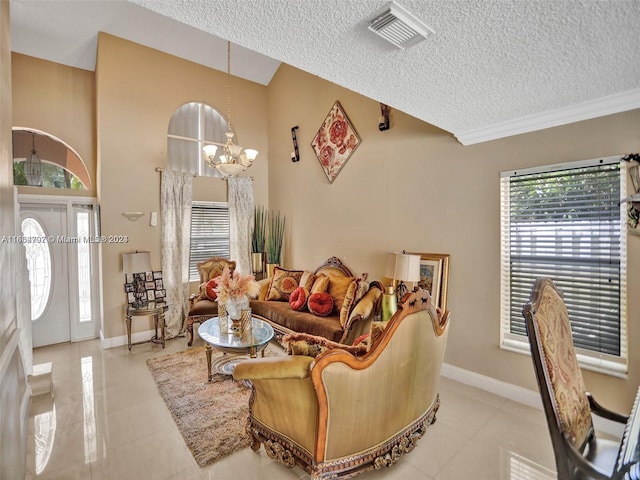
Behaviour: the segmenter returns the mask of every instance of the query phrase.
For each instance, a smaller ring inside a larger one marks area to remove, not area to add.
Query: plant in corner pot
[[[267,272],[268,276],[273,276],[273,266],[280,264],[281,253],[284,239],[285,217],[278,211],[277,213],[269,212],[268,217],[268,223],[269,225],[267,243]]]
[[[227,313],[233,324],[232,330],[236,333],[241,330],[240,325],[241,320],[244,310],[249,312],[248,318],[250,319],[249,298],[253,298],[258,295],[260,288],[253,275],[241,275],[238,271],[231,272],[227,265],[219,278],[218,276],[218,283],[215,289],[217,296],[218,303],[224,305]]]
[[[256,206],[254,209],[254,223],[252,231],[252,269],[253,273],[262,273],[265,247],[265,243],[267,215],[266,211],[263,206]]]

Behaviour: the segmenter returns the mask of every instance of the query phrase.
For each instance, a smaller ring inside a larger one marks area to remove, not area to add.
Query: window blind
[[[534,280],[539,277],[550,277],[563,293],[569,313],[576,348],[595,355],[626,356],[626,302],[623,294],[626,290],[626,237],[623,230],[625,211],[619,204],[624,181],[618,156],[612,159],[583,162],[575,166],[563,165],[535,171],[504,172],[501,179],[502,323],[503,338],[522,338],[527,334],[521,308],[529,299]]]
[[[199,275],[196,264],[214,256],[218,256],[226,258],[230,258],[230,226],[228,204],[224,202],[192,202],[191,219],[190,271],[190,281],[199,281]]]

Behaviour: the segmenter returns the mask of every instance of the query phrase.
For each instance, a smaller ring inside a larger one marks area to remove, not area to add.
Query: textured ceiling
[[[491,0],[397,0],[403,6],[436,32],[424,41],[402,52],[367,30],[368,22],[389,0],[238,0],[182,1],[174,0],[86,1],[77,2],[12,0],[12,42],[16,51],[47,59],[22,45],[35,44],[31,35],[48,35],[57,40],[42,41],[49,50],[64,49],[56,61],[73,65],[73,56],[95,62],[95,30],[102,30],[225,71],[224,38],[248,50],[233,50],[233,73],[266,84],[282,61],[409,114],[454,134],[465,145],[640,107],[640,0],[495,1]],[[92,38],[76,33],[80,26],[86,30],[93,29]],[[57,28],[63,17],[71,19],[64,28]],[[239,62],[253,67],[241,72]]]

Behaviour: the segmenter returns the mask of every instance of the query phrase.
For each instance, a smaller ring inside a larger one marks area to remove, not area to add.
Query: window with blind
[[[618,204],[623,192],[627,190],[619,156],[602,159],[501,173],[501,338],[502,347],[527,351],[528,345],[522,307],[529,299],[532,286],[537,277],[550,277],[563,293],[571,321],[574,342],[583,366],[610,373],[624,373],[626,369],[626,250],[625,209]]]
[[[190,281],[199,281],[199,275],[196,264],[214,256],[218,256],[226,258],[230,258],[230,226],[228,204],[224,202],[194,202],[192,204],[191,218],[190,259]]]

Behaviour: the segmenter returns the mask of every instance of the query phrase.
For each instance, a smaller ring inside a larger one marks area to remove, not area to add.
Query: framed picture
[[[332,183],[353,153],[361,142],[360,138],[338,101],[336,101],[329,112],[312,141],[311,145],[330,183]]]
[[[408,252],[413,255],[418,255],[421,257],[420,266],[420,279],[418,286],[429,291],[433,300],[435,305],[445,311],[447,307],[448,273],[449,271],[449,254],[439,254]]]
[[[124,289],[127,296],[127,304],[134,304],[138,300],[144,303],[158,299],[162,299],[166,297],[166,292],[163,285],[163,276],[161,271],[151,271],[132,274],[125,274],[125,280]]]

